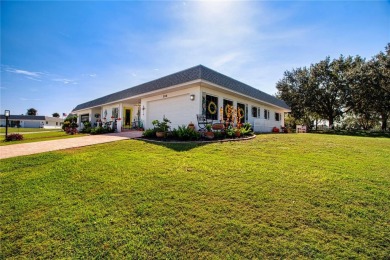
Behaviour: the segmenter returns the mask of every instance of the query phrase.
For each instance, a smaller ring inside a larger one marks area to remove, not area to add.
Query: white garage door
[[[162,120],[164,116],[169,119],[172,123],[170,124],[172,129],[182,125],[188,125],[196,116],[193,111],[190,101],[188,95],[183,95],[155,101],[150,101],[148,104],[148,128],[153,128],[151,122],[156,119],[160,121]]]

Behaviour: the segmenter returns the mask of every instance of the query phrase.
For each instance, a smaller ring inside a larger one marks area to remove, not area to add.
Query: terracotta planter
[[[211,132],[205,132],[204,134],[205,138],[209,139],[213,139],[214,137],[214,133],[210,131]]]
[[[215,123],[217,124],[213,124],[212,127],[213,130],[223,130],[224,128],[224,124],[220,123]]]
[[[156,137],[161,138],[165,137],[165,132],[156,132]]]
[[[191,124],[188,124],[188,128],[194,130],[195,130],[195,125],[193,123],[189,123]]]
[[[235,134],[236,137],[240,137],[241,133],[240,131],[236,131]]]

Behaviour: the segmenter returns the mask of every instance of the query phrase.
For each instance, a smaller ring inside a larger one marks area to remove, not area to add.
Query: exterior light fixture
[[[195,95],[193,94],[190,95],[190,100],[193,101],[195,100]]]
[[[143,104],[142,108],[143,114],[144,115],[145,106]]]
[[[9,122],[10,110],[5,110],[4,114],[6,119],[6,127],[5,140],[7,140],[8,134],[8,128]]]

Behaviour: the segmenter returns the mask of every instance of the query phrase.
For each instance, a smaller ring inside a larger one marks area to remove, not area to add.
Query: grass
[[[20,141],[4,141],[4,136],[0,136],[2,139],[0,142],[0,146],[17,144],[24,143],[35,142],[53,140],[71,138],[83,136],[86,134],[69,135],[67,134],[63,131],[52,131],[50,132],[46,132],[30,134],[24,134],[22,133],[24,139]]]
[[[245,258],[328,258],[390,259],[390,231],[389,216],[390,194],[390,139],[306,134],[274,135],[261,135],[250,141],[202,145],[190,144],[176,144],[158,145],[132,140],[2,160],[0,165],[1,209],[0,223],[1,229],[1,258],[210,258],[228,259]]]
[[[46,131],[44,132],[50,131],[59,132],[57,131],[62,131],[62,129],[58,129],[40,128],[21,128],[9,127],[8,129],[8,133],[16,133],[33,132],[39,132]],[[0,133],[4,133],[6,132],[6,128],[4,127],[0,127]]]

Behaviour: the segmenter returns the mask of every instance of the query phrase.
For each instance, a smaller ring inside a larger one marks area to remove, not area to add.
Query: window
[[[58,126],[58,122],[56,122],[56,126]]]
[[[269,110],[265,109],[264,110],[264,119],[268,119],[269,121]]]
[[[223,102],[223,116],[224,120],[227,120],[227,115],[230,107],[231,110],[233,107],[233,101],[228,100],[224,99]],[[230,118],[231,120],[231,115]]]
[[[247,110],[246,105],[241,103],[237,103],[237,113],[240,117],[240,123],[242,123],[246,122],[247,116]]]
[[[48,125],[48,121],[46,121],[46,125]]]
[[[82,122],[90,121],[89,120],[89,114],[84,114],[80,116],[81,123]]]
[[[275,121],[280,121],[281,119],[281,113],[279,113],[275,112]]]
[[[206,95],[205,100],[205,110],[206,118],[209,119],[214,120],[218,120],[218,110],[219,112],[218,105],[218,97],[213,96],[209,95]]]
[[[257,107],[252,106],[252,116],[253,118],[257,118],[257,116],[258,112],[257,114],[258,110]]]
[[[252,106],[252,117],[255,118],[259,118],[260,116],[260,108],[258,107]]]
[[[118,118],[118,114],[119,110],[118,108],[112,108],[112,115],[114,118]]]

